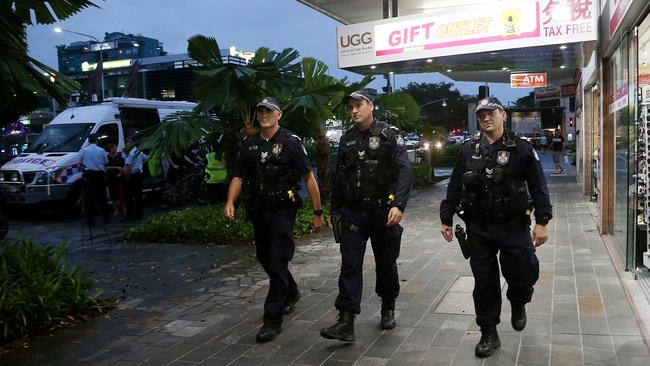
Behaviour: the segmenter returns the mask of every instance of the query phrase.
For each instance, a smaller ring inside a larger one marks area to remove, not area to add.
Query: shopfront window
[[[615,128],[615,158],[614,162],[615,182],[614,240],[621,259],[627,258],[628,246],[628,222],[629,218],[628,209],[629,197],[635,193],[634,184],[630,184],[629,170],[630,162],[630,121],[628,113],[629,97],[629,77],[627,37],[625,37],[619,47],[613,55],[610,62],[611,82],[608,92],[609,108]]]
[[[640,95],[633,111],[637,121],[637,144],[636,149],[637,163],[636,167],[638,171],[636,211],[638,228],[637,233],[639,233],[636,240],[634,253],[636,261],[635,266],[642,262],[642,253],[649,250],[647,242],[647,233],[650,222],[650,155],[649,151],[650,145],[650,16],[642,22],[638,29],[638,37],[634,45],[638,47],[635,54],[636,62],[633,70],[637,76],[636,81]]]

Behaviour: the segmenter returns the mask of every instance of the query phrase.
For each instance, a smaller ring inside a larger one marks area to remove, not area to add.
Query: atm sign
[[[522,88],[541,87],[545,87],[547,84],[547,73],[520,73],[518,74],[511,74],[510,77],[511,84],[511,88]]]

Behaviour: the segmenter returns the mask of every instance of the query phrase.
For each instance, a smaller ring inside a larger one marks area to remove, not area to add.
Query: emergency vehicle
[[[110,143],[115,144],[121,151],[124,147],[124,140],[138,131],[159,123],[168,115],[181,111],[191,111],[197,103],[181,101],[158,101],[130,98],[113,98],[92,105],[68,108],[55,117],[27,150],[5,164],[0,169],[0,190],[6,192],[6,203],[24,205],[54,201],[62,201],[72,209],[79,206],[81,194],[81,171],[79,151],[88,144],[87,138],[90,133],[98,134],[98,145],[103,147]]]

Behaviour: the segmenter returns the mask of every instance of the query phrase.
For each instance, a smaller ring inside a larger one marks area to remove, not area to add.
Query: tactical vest
[[[340,148],[338,179],[342,189],[344,204],[350,207],[360,207],[367,208],[386,207],[389,202],[389,197],[394,191],[394,168],[392,158],[392,149],[388,142],[390,124],[377,121],[376,125],[372,127],[367,135],[360,136],[347,133],[343,144]]]
[[[282,155],[291,136],[286,130],[280,128],[270,144],[263,140],[259,134],[251,137],[253,139],[246,152],[247,172],[247,190],[250,198],[247,206],[251,208],[298,205],[300,199],[298,195],[300,176],[296,169],[290,165],[292,160]]]
[[[462,189],[461,202],[459,210],[459,216],[464,219],[468,218],[483,221],[492,221],[513,218],[529,219],[531,206],[526,184],[523,176],[524,172],[515,168],[511,161],[511,155],[516,149],[516,136],[511,131],[505,131],[503,143],[505,148],[498,150],[495,156],[495,161],[491,161],[488,151],[488,142],[481,134],[471,140],[471,152],[466,161],[467,170],[462,177]]]
[[[211,152],[207,154],[207,164],[205,170],[206,175],[205,178],[205,182],[209,184],[214,184],[223,182],[226,179],[227,173],[225,161],[223,158],[223,154],[221,154],[221,158],[219,159],[216,152]]]

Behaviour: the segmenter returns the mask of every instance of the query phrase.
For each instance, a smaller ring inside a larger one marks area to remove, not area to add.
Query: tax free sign
[[[480,5],[444,8],[433,12],[337,27],[337,46],[339,67],[344,68],[433,57],[492,51],[497,50],[597,40],[597,21],[598,15],[597,0],[520,0],[518,1],[486,2]]]

